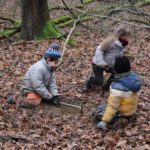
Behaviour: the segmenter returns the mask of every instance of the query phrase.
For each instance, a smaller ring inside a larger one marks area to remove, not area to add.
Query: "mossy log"
[[[59,28],[67,26],[73,23],[74,21],[71,16],[70,16],[64,15],[66,16],[63,16],[56,18],[53,19],[48,22],[47,23],[43,29],[43,31],[40,37],[36,38],[36,37],[34,38],[38,40],[42,39],[58,37],[62,37],[60,36],[64,35],[64,32],[59,29]],[[11,24],[10,28],[4,29],[1,31],[0,32],[0,39],[2,39],[10,37],[16,33],[20,32],[21,26],[21,21],[17,21],[13,20],[10,19],[11,23],[12,21],[12,26]],[[6,22],[8,20],[9,22],[9,19],[7,18],[5,18]]]
[[[64,15],[66,16],[62,16],[52,19],[52,20],[54,24],[58,24],[72,19],[72,17],[68,15]]]
[[[10,29],[9,31],[9,29],[2,32],[0,32],[0,40],[5,38],[10,37],[15,34],[21,31],[21,28],[18,28],[14,29]]]
[[[59,29],[60,28],[64,28],[62,27],[68,26],[72,24],[74,24],[72,23],[76,20],[74,18],[70,18],[70,19],[66,21],[64,19],[64,23],[63,20],[58,24]],[[92,19],[92,17],[86,16],[84,17],[82,17],[80,21],[80,22],[87,21]]]
[[[64,34],[65,33],[58,28],[63,28],[63,27],[71,25],[76,20],[70,16],[64,15],[66,16],[63,16],[56,18],[53,19],[48,22],[47,23],[43,29],[43,31],[40,37],[36,38],[36,37],[34,38],[38,40],[43,39],[52,38],[57,37],[55,38],[60,37],[64,35]],[[11,36],[19,32],[20,32],[21,26],[21,21],[13,21],[15,22],[13,26],[9,28],[5,29],[5,30],[0,32],[0,39],[3,39]],[[85,16],[81,18],[81,22],[86,21],[92,19],[92,17]]]
[[[21,21],[20,20],[16,20],[16,21],[11,19],[5,18],[5,20],[12,22],[12,24],[10,28],[5,29],[2,31],[0,31],[0,40],[5,38],[10,37],[15,34],[19,32],[20,32],[21,28]]]

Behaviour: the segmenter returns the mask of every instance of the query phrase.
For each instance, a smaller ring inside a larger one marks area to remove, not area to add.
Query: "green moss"
[[[21,28],[21,20],[17,20],[12,24],[10,25],[10,29],[7,29],[3,31],[0,31],[0,37],[8,37],[12,35],[16,32],[16,29],[17,31],[20,26]]]
[[[63,27],[71,25],[74,21],[74,19],[70,19],[72,20],[69,20],[65,22],[58,25],[58,27],[62,28]]]
[[[80,36],[82,34],[79,32],[75,32],[74,35],[76,36]]]
[[[43,27],[42,36],[41,34],[40,38],[37,39],[43,39],[51,37],[58,37],[62,35],[64,33],[58,29],[53,23],[52,21],[48,21],[44,28]]]
[[[83,21],[87,21],[93,19],[91,16],[86,16],[81,19]]]
[[[9,37],[9,35],[11,35],[15,32],[16,32],[17,29],[12,29],[8,30],[5,30],[0,32],[0,37],[6,36],[4,37]]]
[[[88,4],[92,2],[94,2],[94,0],[84,0],[84,4]]]
[[[14,24],[14,27],[20,27],[21,25],[21,20],[16,20]]]
[[[69,45],[73,47],[75,47],[77,44],[75,40],[71,38],[70,38],[67,43]]]
[[[136,6],[140,7],[143,6],[150,5],[150,0],[139,0],[141,1],[137,2]]]
[[[58,24],[58,27],[62,28],[66,26],[68,26],[74,23],[75,20],[71,18],[71,19],[62,23]],[[92,19],[92,18],[93,17],[85,16],[81,18],[81,21],[86,21]]]
[[[65,16],[67,15],[63,16],[52,19],[53,23],[56,24],[67,21],[71,19],[71,16]]]

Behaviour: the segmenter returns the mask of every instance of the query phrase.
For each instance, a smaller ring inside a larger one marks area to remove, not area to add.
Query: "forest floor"
[[[137,112],[138,117],[135,123],[130,124],[125,128],[116,130],[104,131],[97,129],[92,117],[92,114],[97,105],[103,102],[107,101],[108,93],[102,94],[101,89],[99,88],[83,94],[80,89],[84,84],[91,72],[91,63],[96,47],[107,34],[100,32],[100,26],[98,31],[91,31],[78,25],[75,31],[81,34],[72,37],[76,40],[76,46],[72,47],[68,45],[63,60],[64,62],[56,72],[57,82],[60,93],[68,102],[77,100],[83,102],[83,114],[55,114],[47,115],[44,109],[43,104],[38,107],[38,109],[30,109],[17,108],[16,105],[11,105],[7,104],[6,99],[7,94],[11,92],[15,92],[19,91],[21,79],[29,67],[35,62],[41,59],[45,51],[51,43],[55,42],[63,45],[64,41],[58,40],[28,41],[15,41],[16,36],[9,39],[2,40],[0,44],[0,104],[0,150],[23,150],[27,149],[34,150],[55,150],[59,149],[68,150],[110,150],[114,149],[129,150],[146,150],[150,149],[150,105],[149,101],[150,97],[150,30],[146,29],[132,27],[132,31],[134,28],[134,32],[129,39],[129,44],[126,50],[127,55],[129,55],[131,59],[132,69],[140,74],[142,82],[142,88],[139,94],[138,113]],[[94,21],[86,23],[94,28],[96,26]],[[108,31],[112,31],[115,26],[108,26]]]

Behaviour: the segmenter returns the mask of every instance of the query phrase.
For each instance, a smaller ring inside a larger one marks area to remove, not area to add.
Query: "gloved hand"
[[[103,130],[107,130],[107,123],[103,121],[102,121],[98,123],[97,126],[99,128]]]
[[[54,104],[56,106],[60,106],[61,97],[58,95],[57,96],[53,96],[51,99],[52,104]]]

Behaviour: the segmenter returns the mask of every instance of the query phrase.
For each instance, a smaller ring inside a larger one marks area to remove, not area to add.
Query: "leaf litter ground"
[[[91,72],[91,62],[97,45],[102,39],[101,33],[92,33],[89,31],[81,31],[82,35],[74,37],[77,42],[77,47],[71,47],[67,46],[67,50],[64,56],[64,62],[57,71],[57,81],[60,92],[66,101],[82,101],[84,104],[83,114],[47,114],[44,109],[43,105],[42,105],[35,109],[26,109],[18,108],[14,105],[8,105],[6,102],[6,97],[9,92],[14,92],[19,91],[21,80],[27,69],[35,62],[42,58],[44,52],[50,44],[52,42],[59,42],[62,46],[63,42],[55,40],[52,41],[48,40],[41,42],[26,42],[10,43],[7,41],[3,41],[1,45],[0,52],[1,61],[0,70],[1,75],[0,82],[0,97],[1,101],[0,110],[0,145],[1,149],[47,149],[82,149],[90,150],[111,149],[128,149],[132,150],[143,149],[150,149],[150,119],[149,115],[150,111],[150,106],[149,102],[150,94],[150,62],[149,64],[150,56],[150,42],[149,31],[143,30],[137,30],[136,34],[130,38],[128,47],[126,53],[130,56],[133,70],[138,71],[141,76],[143,86],[139,94],[138,117],[136,122],[128,125],[125,129],[119,129],[116,131],[105,132],[97,129],[95,124],[91,115],[93,111],[98,104],[107,100],[108,93],[102,94],[101,89],[99,88],[83,95],[80,90]]]

